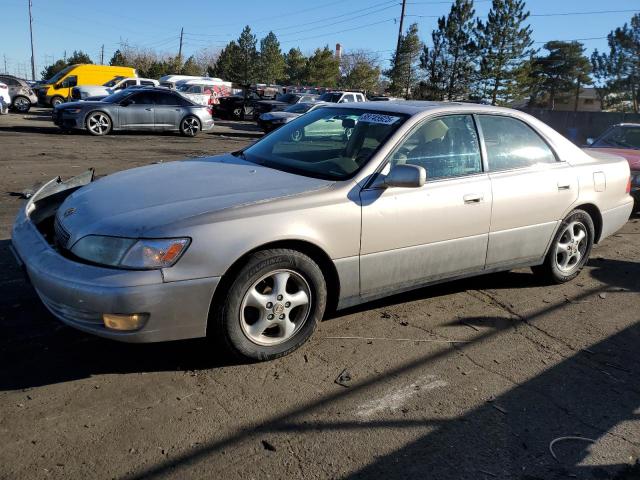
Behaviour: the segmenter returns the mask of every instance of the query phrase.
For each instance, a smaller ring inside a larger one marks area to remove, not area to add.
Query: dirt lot
[[[156,161],[213,154],[238,148],[250,140],[207,134],[191,140],[172,135],[116,135],[105,138],[61,134],[36,112],[29,121],[18,116],[0,117],[0,191],[0,405],[0,479],[59,478],[307,478],[560,479],[640,479],[640,468],[632,466],[640,454],[640,262],[640,222],[636,216],[619,233],[596,248],[585,271],[573,282],[560,286],[541,285],[526,269],[423,289],[337,314],[323,322],[312,341],[291,356],[270,363],[247,365],[232,364],[201,340],[152,345],[125,345],[95,338],[62,326],[45,310],[15,264],[8,250],[9,228],[22,200],[12,194],[57,175],[72,176],[93,165],[100,175]],[[345,369],[351,379],[342,386],[334,381]]]

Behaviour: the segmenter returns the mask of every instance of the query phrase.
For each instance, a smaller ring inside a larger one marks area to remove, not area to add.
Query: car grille
[[[64,227],[60,222],[57,216],[54,221],[54,236],[55,244],[62,248],[67,248],[68,243],[70,238],[70,234]]]

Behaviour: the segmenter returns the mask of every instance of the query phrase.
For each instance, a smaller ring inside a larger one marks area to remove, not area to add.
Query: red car
[[[631,173],[631,193],[636,200],[636,206],[640,201],[640,124],[628,123],[622,123],[611,127],[595,140],[588,139],[589,148],[604,152],[611,153],[623,157],[629,162]]]

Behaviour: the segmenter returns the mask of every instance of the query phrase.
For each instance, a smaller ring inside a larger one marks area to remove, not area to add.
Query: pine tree
[[[579,95],[579,89],[586,84],[591,84],[590,74],[591,66],[588,59],[584,54],[584,46],[579,42],[549,41],[543,47],[549,51],[548,55],[535,58],[532,66],[538,79],[538,91],[546,95],[548,108],[554,110],[556,98],[570,94]]]
[[[109,60],[109,65],[114,66],[126,66],[126,59],[120,49],[119,49],[114,52],[114,53],[110,61]]]
[[[423,46],[418,35],[418,26],[414,23],[409,28],[406,34],[402,36],[399,43],[399,47],[391,61],[391,68],[384,73],[390,79],[391,83],[389,89],[393,95],[403,95],[409,97],[413,84],[416,83],[419,56]]]
[[[432,32],[433,48],[424,47],[420,60],[421,66],[427,73],[426,87],[429,97],[436,100],[455,100],[467,98],[472,84],[475,54],[474,31],[474,17],[473,0],[456,0],[447,17],[438,18],[438,28]]]
[[[311,57],[307,61],[306,73],[305,77],[310,84],[315,86],[336,87],[340,73],[339,69],[340,61],[327,45],[322,49],[318,48]]]
[[[226,81],[229,81],[235,83],[242,83],[242,79],[238,65],[238,58],[240,58],[241,52],[240,48],[235,41],[231,41],[227,45],[221,52],[214,66],[207,71],[210,76],[218,77]]]
[[[517,86],[516,80],[518,75],[518,70],[531,54],[530,48],[533,43],[531,36],[531,27],[524,24],[530,13],[525,11],[525,0],[494,0],[486,22],[478,20],[476,41],[480,61],[479,84],[480,95],[489,97],[492,105],[499,103],[505,103],[512,97]]]
[[[298,48],[291,48],[288,53],[284,55],[285,65],[285,78],[289,85],[303,85],[306,80],[305,76],[307,59]]]
[[[249,85],[257,81],[258,65],[258,53],[256,48],[257,42],[256,36],[251,33],[251,29],[247,24],[244,28],[237,42],[239,49],[239,57],[236,59],[237,63],[235,67],[238,69],[238,76],[242,85]]]
[[[609,53],[600,53],[596,50],[593,54],[591,59],[596,80],[599,85],[598,90],[601,98],[606,106],[624,110],[626,105],[630,105],[632,112],[640,113],[640,14],[634,14],[629,25],[625,23],[624,26],[609,33],[608,37]]]
[[[196,62],[194,56],[190,56],[187,60],[182,66],[179,72],[183,75],[201,76],[203,73],[201,66]]]
[[[260,68],[259,77],[260,81],[269,84],[275,84],[284,78],[285,66],[285,61],[280,48],[280,44],[276,36],[273,32],[269,32],[260,42]]]

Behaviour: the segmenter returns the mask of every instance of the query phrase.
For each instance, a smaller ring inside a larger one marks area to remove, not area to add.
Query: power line
[[[316,38],[323,37],[327,35],[333,35],[350,31],[357,30],[384,23],[395,22],[396,20],[394,17],[389,19],[383,20],[360,26],[341,30],[332,32],[325,32],[325,33],[313,36],[291,40],[286,40],[281,43],[294,43],[302,41]]]

